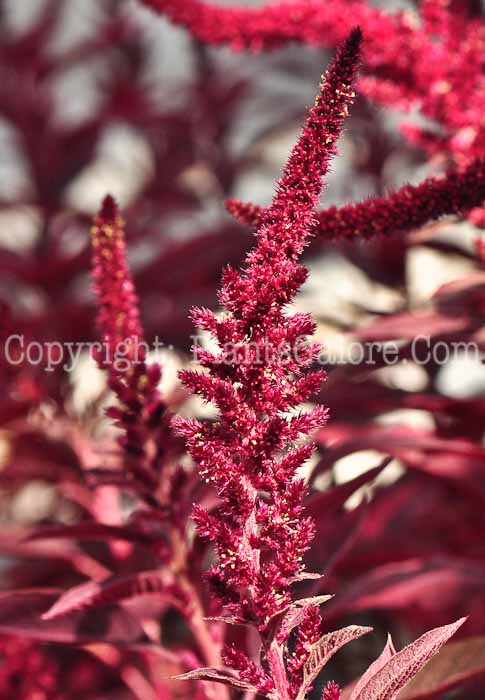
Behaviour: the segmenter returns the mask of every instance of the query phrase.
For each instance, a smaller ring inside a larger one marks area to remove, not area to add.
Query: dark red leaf
[[[50,620],[78,610],[89,608],[96,608],[145,594],[156,594],[174,604],[181,604],[180,591],[175,591],[173,584],[167,582],[162,574],[157,570],[137,573],[123,577],[115,577],[106,581],[100,582],[91,581],[80,585],[67,591],[41,616],[45,620]]]
[[[114,539],[138,542],[145,540],[150,541],[149,537],[133,528],[107,525],[101,523],[91,522],[82,522],[74,525],[63,525],[47,526],[41,527],[32,531],[25,537],[25,541],[29,541],[53,539],[94,540],[98,540],[105,541]]]
[[[47,609],[52,606],[62,592],[56,589],[40,590],[33,589],[0,594],[0,633],[16,635],[33,639],[71,644],[82,644],[100,642],[122,644],[145,641],[145,636],[138,622],[120,606],[107,606],[101,610],[75,612],[55,620],[45,620],[41,617]]]

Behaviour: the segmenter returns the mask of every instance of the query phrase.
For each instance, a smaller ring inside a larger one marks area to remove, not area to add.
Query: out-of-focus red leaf
[[[485,461],[485,448],[471,441],[462,439],[445,439],[431,432],[404,425],[393,426],[340,424],[335,423],[318,432],[318,441],[326,447],[324,455],[314,470],[314,475],[326,470],[336,461],[345,456],[361,450],[374,449],[398,458],[411,468],[421,470],[448,479],[452,479],[458,488],[470,490],[468,484],[472,484],[472,493],[485,499],[485,491],[482,486],[482,472]]]
[[[54,589],[40,590],[31,589],[0,594],[0,633],[16,635],[33,639],[71,644],[82,644],[100,642],[121,644],[145,642],[146,638],[140,625],[129,613],[119,606],[107,606],[100,610],[92,610],[75,612],[55,620],[43,620],[42,616],[61,595],[62,591]]]
[[[390,462],[391,458],[386,458],[376,467],[371,469],[346,483],[328,489],[322,492],[315,492],[309,497],[306,507],[308,514],[314,518],[317,528],[317,532],[314,545],[309,556],[308,565],[315,570],[320,570],[327,576],[353,546],[354,542],[359,535],[359,528],[364,516],[365,504],[352,511],[344,511],[343,507],[348,498],[352,496],[358,489],[373,481]]]
[[[374,480],[393,459],[386,458],[376,467],[371,469],[344,483],[319,493],[315,493],[308,502],[307,508],[323,511],[338,509],[359,489],[366,484]]]
[[[114,540],[124,540],[134,542],[148,542],[152,541],[147,533],[143,533],[133,527],[121,526],[112,526],[94,522],[82,522],[74,525],[62,525],[46,526],[38,528],[30,532],[25,538],[26,542],[32,541],[56,539],[79,540],[99,540],[103,541]]]
[[[468,596],[485,593],[485,568],[481,563],[447,557],[436,557],[428,559],[416,559],[389,563],[379,567],[355,580],[328,605],[333,615],[349,610],[382,609],[397,610],[412,606],[416,606],[428,610],[439,610],[461,600],[465,607]],[[436,590],[440,590],[440,596],[436,595]]]
[[[22,483],[30,479],[39,479],[59,484],[63,481],[82,481],[81,467],[79,458],[69,444],[65,441],[53,438],[39,431],[20,429],[9,442],[9,452],[8,459],[0,473],[0,482],[3,487],[11,488],[18,482]]]
[[[115,577],[106,581],[100,582],[91,581],[72,588],[62,595],[42,616],[42,620],[50,620],[70,613],[74,611],[90,608],[96,608],[139,596],[149,594],[154,594],[168,602],[175,605],[181,605],[181,591],[165,581],[165,577],[158,571],[145,571],[122,577]]]
[[[411,340],[422,334],[431,337],[445,334],[461,332],[467,329],[469,325],[469,319],[465,316],[460,317],[444,316],[433,310],[428,310],[417,312],[405,312],[381,318],[369,325],[355,330],[354,335],[360,340],[371,340],[378,341],[406,339]]]

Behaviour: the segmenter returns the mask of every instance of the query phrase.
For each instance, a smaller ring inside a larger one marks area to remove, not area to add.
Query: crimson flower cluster
[[[93,253],[93,275],[99,307],[97,322],[102,338],[102,345],[94,350],[100,368],[108,370],[108,384],[118,398],[119,406],[109,407],[108,413],[124,432],[119,441],[126,455],[128,471],[147,500],[151,499],[153,489],[158,487],[162,463],[170,444],[170,417],[157,387],[161,378],[161,369],[158,363],[147,364],[147,348],[139,316],[138,301],[126,259],[126,246],[124,232],[124,224],[112,196],[107,196],[91,230]]]
[[[446,215],[465,213],[485,200],[485,161],[480,158],[475,160],[462,171],[453,170],[440,178],[429,178],[419,185],[406,185],[385,197],[373,197],[361,202],[340,207],[332,206],[318,213],[316,226],[314,235],[325,240],[335,240],[357,238],[369,239],[377,236],[404,233]],[[257,205],[234,199],[226,200],[226,206],[232,215],[243,223],[257,225],[261,220],[263,209]]]
[[[311,398],[318,390],[324,378],[323,372],[309,370],[320,347],[302,340],[314,332],[314,323],[310,315],[285,311],[308,274],[297,261],[315,229],[315,209],[330,158],[336,151],[336,142],[354,94],[352,85],[360,53],[361,32],[354,30],[329,69],[297,143],[290,156],[270,207],[264,213],[254,249],[249,253],[241,273],[229,267],[225,269],[219,299],[224,311],[220,320],[208,309],[197,308],[191,313],[196,324],[213,335],[219,346],[218,355],[198,348],[198,359],[207,372],[182,371],[181,379],[190,390],[218,406],[219,419],[211,424],[178,418],[175,427],[186,437],[190,454],[199,466],[201,477],[216,487],[221,503],[213,514],[197,506],[194,515],[200,534],[214,543],[218,560],[209,573],[210,583],[233,620],[256,626],[262,637],[265,659],[262,667],[255,667],[242,652],[227,648],[224,654],[225,662],[262,693],[276,694],[281,700],[297,697],[304,681],[303,669],[321,632],[318,604],[304,607],[294,655],[285,660],[283,650],[297,621],[285,619],[275,628],[274,622],[291,606],[291,584],[306,577],[302,559],[314,536],[314,522],[302,514],[306,486],[298,471],[312,454],[313,444],[294,444],[325,423],[328,411],[320,405],[306,412],[297,412],[298,404]]]

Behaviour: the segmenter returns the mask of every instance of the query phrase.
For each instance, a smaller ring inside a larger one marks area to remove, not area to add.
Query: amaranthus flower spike
[[[147,346],[145,342],[139,314],[138,301],[126,258],[124,224],[115,201],[111,196],[107,195],[91,230],[93,253],[93,275],[99,307],[97,322],[103,341],[101,348],[96,349],[95,356],[100,368],[108,370],[108,383],[120,402],[120,406],[108,408],[108,414],[117,421],[123,432],[120,443],[128,458],[128,470],[149,498],[151,490],[158,485],[161,461],[170,439],[169,417],[166,413],[166,406],[157,388],[161,375],[161,368],[156,362],[146,366]]]
[[[462,171],[452,170],[442,177],[429,178],[419,185],[406,185],[385,197],[373,197],[358,203],[337,207],[333,206],[319,213],[314,236],[327,240],[362,238],[370,239],[376,236],[402,234],[446,215],[465,213],[485,200],[485,160],[476,159]],[[226,201],[227,210],[237,219],[243,223],[258,226],[264,211],[262,207],[235,199],[230,199]]]
[[[314,332],[314,323],[309,315],[285,311],[308,274],[297,260],[316,229],[315,209],[322,187],[322,182],[354,94],[352,86],[360,55],[361,31],[356,28],[336,55],[286,166],[271,205],[263,214],[257,233],[257,242],[240,273],[230,267],[225,270],[219,299],[225,313],[220,321],[207,309],[195,309],[192,316],[199,327],[210,331],[219,344],[218,355],[198,349],[199,361],[209,372],[183,371],[181,378],[189,389],[218,406],[220,417],[212,424],[179,418],[175,421],[203,478],[216,487],[221,504],[213,514],[197,506],[194,515],[200,535],[214,542],[218,560],[209,573],[209,580],[231,621],[253,625],[260,633],[262,648],[260,664],[250,660],[243,652],[228,646],[222,656],[235,675],[204,668],[183,677],[217,680],[283,700],[302,700],[324,662],[345,642],[366,632],[367,628],[353,627],[335,632],[328,650],[322,654],[320,604],[327,596],[292,604],[291,584],[308,576],[301,561],[314,536],[314,521],[302,514],[306,487],[297,472],[314,450],[311,443],[295,446],[295,442],[325,423],[328,411],[320,405],[306,412],[295,412],[299,404],[316,394],[324,377],[323,371],[309,371],[319,349],[317,345],[302,341]],[[287,649],[289,635],[298,627],[294,654]]]
[[[119,365],[111,360],[120,353],[122,343],[126,343],[125,353],[129,361],[136,361],[139,352],[142,362],[145,358],[145,350],[138,306],[138,300],[126,259],[126,249],[124,224],[115,201],[109,194],[104,200],[91,230],[93,253],[93,275],[98,304],[97,324],[106,347],[106,355],[103,360],[102,351],[97,353],[100,363],[112,368],[116,372]]]

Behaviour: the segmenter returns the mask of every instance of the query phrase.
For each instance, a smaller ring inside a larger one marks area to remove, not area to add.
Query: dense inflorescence
[[[285,611],[291,603],[290,585],[305,576],[302,559],[314,535],[313,521],[303,514],[304,481],[297,472],[314,451],[311,443],[295,447],[297,441],[325,423],[328,411],[320,405],[306,412],[296,412],[297,406],[315,394],[324,378],[322,371],[308,371],[319,347],[303,340],[314,332],[314,323],[308,314],[287,314],[286,309],[306,277],[306,270],[297,262],[315,227],[315,209],[331,156],[336,152],[336,142],[354,94],[352,85],[359,58],[360,30],[354,30],[327,73],[297,143],[290,156],[270,207],[266,210],[257,234],[257,244],[247,257],[241,273],[226,267],[219,297],[224,316],[219,321],[211,311],[196,308],[192,314],[196,325],[212,333],[219,345],[218,355],[198,349],[199,361],[209,372],[184,371],[181,377],[186,386],[218,407],[219,420],[208,425],[192,420],[177,419],[178,430],[186,437],[191,455],[198,464],[202,478],[214,485],[222,502],[216,514],[197,507],[194,515],[200,534],[213,542],[219,559],[208,574],[213,589],[233,618],[256,626],[267,646],[267,669],[254,669],[234,652],[227,650],[224,658],[240,675],[266,691],[273,687],[283,698],[296,696],[303,681],[301,673],[307,659],[303,651],[318,638],[319,618],[318,607],[310,606],[301,625],[298,640],[301,663],[289,662],[287,679],[280,651],[271,644],[270,621]]]
[[[264,628],[270,617],[288,605],[287,585],[301,571],[301,558],[311,540],[313,527],[308,519],[300,519],[303,481],[294,479],[297,470],[312,451],[308,445],[295,452],[288,449],[294,440],[324,423],[327,411],[319,406],[308,413],[286,418],[285,414],[313,395],[323,380],[322,372],[305,372],[313,360],[317,346],[300,342],[314,330],[309,316],[285,314],[285,306],[290,303],[306,276],[306,271],[296,263],[314,228],[314,211],[324,175],[350,101],[353,95],[351,85],[358,54],[359,35],[355,33],[340,53],[322,86],[322,91],[310,113],[301,137],[290,158],[272,204],[267,210],[257,234],[258,245],[247,257],[247,265],[241,274],[230,268],[224,272],[220,301],[227,314],[221,321],[205,309],[194,309],[193,316],[197,325],[213,333],[220,345],[219,356],[199,349],[199,358],[209,375],[187,370],[182,375],[183,382],[192,390],[217,404],[221,418],[214,424],[205,426],[179,420],[178,427],[188,437],[190,450],[200,467],[202,476],[214,484],[227,505],[228,522],[221,513],[217,536],[223,558],[210,577],[239,617],[257,622]],[[216,534],[211,520],[200,510],[195,516],[205,535]],[[268,561],[260,570],[257,560],[260,546],[269,553],[276,546],[276,562]],[[245,599],[231,600],[241,586],[253,589],[253,595]],[[236,527],[225,532],[225,523],[233,521]],[[288,451],[280,460],[275,456],[282,451]],[[283,540],[286,546],[280,552],[278,545]],[[257,495],[269,493],[268,501]],[[284,350],[288,355],[287,359],[280,357]]]
[[[356,238],[367,239],[383,235],[401,234],[446,215],[465,213],[485,200],[485,160],[476,159],[462,171],[451,171],[441,178],[429,178],[419,185],[406,185],[397,191],[384,197],[373,197],[359,203],[340,207],[332,206],[318,213],[314,236],[327,240],[334,240]],[[243,223],[257,225],[261,219],[264,210],[257,205],[232,199],[226,202],[226,206],[232,215]]]
[[[120,406],[108,408],[108,414],[117,421],[124,433],[120,442],[128,458],[128,468],[141,486],[148,489],[147,494],[158,485],[160,468],[170,437],[169,418],[166,414],[166,407],[157,388],[161,378],[161,369],[158,363],[147,364],[147,345],[144,338],[139,315],[138,301],[126,259],[124,224],[114,200],[107,196],[91,231],[93,250],[93,274],[99,306],[97,321],[102,337],[102,345],[94,350],[100,368],[108,370],[109,384],[120,402]]]

